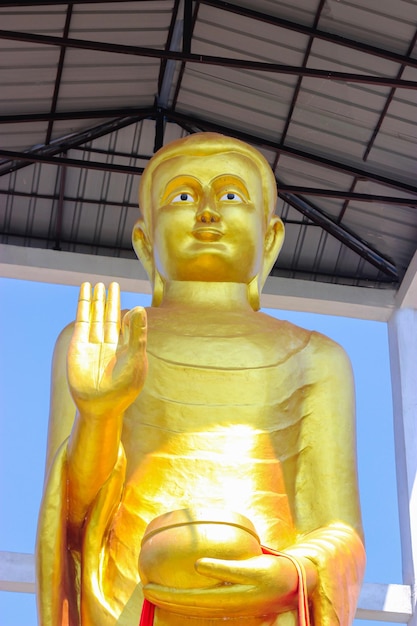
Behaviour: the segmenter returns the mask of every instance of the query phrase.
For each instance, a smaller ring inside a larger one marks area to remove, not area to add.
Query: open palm
[[[107,300],[104,284],[100,283],[95,286],[93,294],[89,283],[84,283],[81,287],[74,330],[68,352],[67,371],[70,390],[75,403],[81,414],[98,417],[122,413],[135,400],[144,383],[147,368],[146,351],[146,314],[143,308],[137,307],[128,312],[121,321],[120,300],[120,291],[117,283],[112,283],[109,288]]]

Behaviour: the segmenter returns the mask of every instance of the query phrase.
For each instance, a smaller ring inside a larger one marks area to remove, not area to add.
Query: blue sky
[[[50,367],[54,342],[61,329],[74,318],[79,288],[0,278],[0,392],[1,404],[0,435],[0,550],[33,553],[37,516],[42,489],[48,415]],[[365,581],[380,583],[401,583],[401,562],[396,495],[393,441],[391,388],[386,324],[338,317],[280,311],[266,311],[304,327],[322,332],[341,344],[348,353],[354,367],[357,401],[358,462],[362,509],[368,558]],[[0,592],[0,626],[36,626],[35,600],[32,595]],[[149,304],[149,296],[122,294],[122,308]]]

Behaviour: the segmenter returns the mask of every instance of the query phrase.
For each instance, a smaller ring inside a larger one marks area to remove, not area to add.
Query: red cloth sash
[[[149,600],[144,599],[141,615],[140,619],[139,626],[153,626],[154,619],[155,605],[148,601]]]
[[[272,555],[289,559],[293,564],[297,571],[299,584],[298,585],[298,622],[299,626],[310,626],[307,587],[305,570],[300,564],[297,559],[284,553],[279,552],[269,548],[262,546],[262,553]],[[155,605],[145,599],[143,603],[142,611],[140,619],[139,626],[153,626],[154,620]]]

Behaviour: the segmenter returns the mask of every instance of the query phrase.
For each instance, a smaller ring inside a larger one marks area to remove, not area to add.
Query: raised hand
[[[89,283],[84,283],[81,287],[73,336],[69,347],[67,365],[68,380],[71,393],[80,414],[97,418],[118,415],[124,412],[136,398],[144,383],[147,368],[146,351],[146,314],[143,308],[137,307],[128,312],[121,322],[120,301],[120,291],[117,283],[110,283],[107,300],[104,284],[100,283],[95,286],[93,294]]]

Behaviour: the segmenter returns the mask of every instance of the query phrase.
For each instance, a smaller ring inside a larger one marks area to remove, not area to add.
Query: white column
[[[394,413],[394,428],[397,474],[397,482],[403,569],[403,582],[416,588],[417,544],[417,310],[413,308],[399,308],[388,322]],[[413,616],[409,622],[410,626],[417,626],[416,599],[414,592],[413,597]]]

